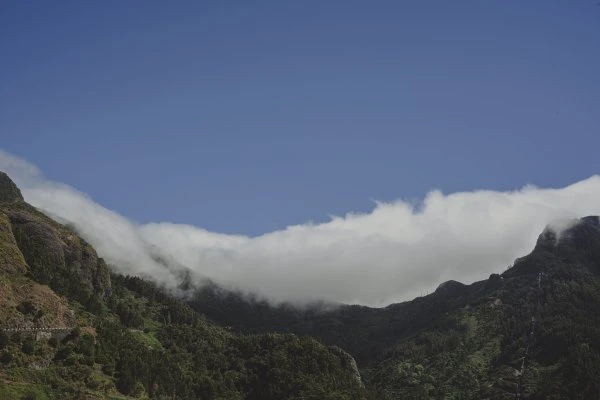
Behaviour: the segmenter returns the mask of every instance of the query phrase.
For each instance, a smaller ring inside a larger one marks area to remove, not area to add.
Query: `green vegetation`
[[[108,268],[91,247],[68,228],[57,223],[14,196],[7,196],[11,201],[0,201],[0,328],[70,327],[65,331],[38,333],[32,331],[0,332],[0,399],[106,399],[136,398],[169,399],[359,399],[367,397],[351,357],[340,349],[326,346],[310,338],[287,334],[240,335],[211,323],[187,305],[156,286],[139,278],[110,275]]]
[[[320,338],[324,343],[340,345],[356,357],[365,384],[373,399],[514,399],[518,386],[523,399],[585,399],[598,398],[600,391],[600,225],[596,218],[590,217],[564,234],[558,244],[550,232],[544,232],[532,254],[521,259],[501,276],[494,274],[487,280],[467,286],[449,281],[432,294],[382,309],[353,306],[343,306],[332,309],[322,305],[300,310],[287,306],[271,307],[265,302],[222,291],[215,287],[206,287],[196,293],[190,304],[193,308],[220,323],[233,326],[236,331],[256,333],[266,331],[293,332]],[[522,379],[517,375],[527,350],[527,357]],[[538,288],[539,272],[543,274]],[[536,322],[531,329],[532,316]]]
[[[526,399],[591,399],[600,396],[600,224],[597,218],[589,217],[562,235],[559,243],[549,230],[541,235],[535,250],[501,275],[493,274],[489,279],[469,285],[448,281],[430,295],[380,309],[319,304],[301,309],[286,304],[277,307],[212,286],[199,289],[185,302],[142,278],[111,274],[105,263],[83,239],[22,201],[18,190],[0,176],[0,185],[11,192],[0,197],[0,328],[64,327],[65,332],[0,331],[0,399],[246,399],[251,400],[320,399],[510,399],[518,392]]]

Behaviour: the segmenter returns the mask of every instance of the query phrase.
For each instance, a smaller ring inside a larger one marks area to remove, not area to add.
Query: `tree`
[[[31,337],[27,337],[23,342],[21,349],[24,354],[31,355],[34,353],[35,347],[35,340]]]
[[[8,344],[10,340],[10,339],[7,334],[3,331],[0,331],[0,349],[4,349]]]
[[[11,352],[7,350],[4,350],[0,355],[0,361],[5,364],[9,364],[13,359],[13,356]]]

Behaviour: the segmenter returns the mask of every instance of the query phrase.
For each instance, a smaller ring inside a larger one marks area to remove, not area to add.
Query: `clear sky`
[[[478,189],[508,190],[530,183],[542,186],[563,186],[600,172],[600,5],[594,0],[535,1],[320,1],[159,2],[137,1],[60,2],[8,1],[0,2],[0,147],[37,164],[51,179],[72,185],[103,205],[137,221],[167,221],[193,224],[213,231],[254,235],[310,220],[322,221],[332,214],[371,210],[374,200],[421,199],[433,187],[448,192]]]

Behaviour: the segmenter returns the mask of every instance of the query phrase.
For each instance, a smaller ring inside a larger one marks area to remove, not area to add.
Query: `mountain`
[[[355,356],[366,387],[376,399],[507,399],[517,397],[531,399],[600,399],[600,225],[598,216],[592,216],[563,223],[564,229],[558,234],[550,226],[541,234],[532,253],[515,261],[514,265],[501,274],[493,274],[486,280],[467,285],[452,280],[440,285],[434,293],[410,301],[381,308],[317,305],[301,309],[288,305],[275,306],[212,286],[201,288],[189,302],[190,306],[210,319],[232,326],[235,331],[259,333],[266,331],[289,332],[319,338],[323,343],[341,346]]]
[[[0,399],[114,399],[137,398],[170,399],[364,399],[366,394],[354,359],[340,347],[324,345],[314,339],[288,334],[269,333],[253,335],[243,335],[207,320],[183,302],[152,283],[139,278],[122,276],[113,272],[91,246],[71,229],[58,223],[25,202],[19,189],[6,174],[0,172]]]
[[[69,227],[61,225],[26,203],[17,186],[4,173],[0,175],[0,399],[114,399],[137,398],[170,399],[368,399],[600,399],[600,219],[595,216],[552,224],[541,233],[531,254],[518,259],[504,272],[468,285],[455,281],[444,282],[431,294],[383,308],[321,303],[300,307],[290,304],[273,305],[261,299],[226,290],[211,282],[197,289],[183,273],[180,291],[188,296],[178,298],[156,284],[137,277],[119,275],[96,254],[95,250]]]

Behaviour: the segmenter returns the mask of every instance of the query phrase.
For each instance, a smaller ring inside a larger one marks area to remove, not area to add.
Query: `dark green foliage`
[[[48,344],[52,347],[56,348],[58,345],[58,339],[56,337],[52,337],[48,340]]]
[[[32,301],[23,301],[17,306],[17,310],[23,314],[35,314],[37,311],[36,307],[30,302]]]
[[[95,390],[100,386],[100,382],[92,378],[86,380],[86,387],[90,389]]]
[[[3,331],[0,331],[0,349],[3,349],[9,344],[10,340],[9,336]]]
[[[234,327],[236,331],[256,332],[267,331],[294,332],[318,337],[325,342],[342,346],[356,356],[366,384],[374,399],[488,399],[514,398],[519,387],[523,398],[540,399],[597,399],[600,393],[600,226],[597,219],[589,219],[562,234],[559,243],[550,231],[542,234],[533,253],[519,260],[502,275],[492,274],[488,280],[465,286],[454,281],[442,286],[433,294],[381,309],[353,306],[344,306],[328,309],[321,306],[300,310],[285,306],[271,307],[267,303],[247,298],[212,287],[207,287],[197,293],[190,305],[211,319]],[[515,375],[529,343],[523,378]],[[538,290],[539,272],[544,274]],[[532,329],[531,317],[536,320]]]
[[[114,286],[113,295],[108,301],[111,307],[117,314],[125,325],[130,326],[131,321],[138,321],[144,318],[153,317],[166,324],[173,324],[189,325],[194,323],[201,317],[192,309],[179,300],[172,296],[164,290],[157,287],[153,284],[138,277],[116,275],[112,275],[111,277]],[[152,307],[147,307],[130,295],[134,292],[138,297],[143,299],[151,305],[161,305],[155,309],[155,314],[151,314]],[[137,327],[141,326],[140,322],[131,324]]]
[[[63,314],[62,321],[72,320],[83,326],[74,329],[60,341],[52,339],[37,346],[31,337],[22,342],[19,334],[5,344],[1,359],[11,370],[0,369],[0,382],[25,381],[15,383],[18,388],[23,383],[44,387],[59,398],[96,398],[114,394],[115,389],[128,396],[179,399],[362,399],[365,394],[351,357],[337,349],[329,348],[313,339],[279,334],[249,336],[236,334],[204,320],[202,316],[187,305],[156,286],[139,278],[109,275],[108,268],[91,247],[70,228],[60,225],[23,201],[14,190],[15,186],[8,180],[0,185],[0,191],[7,189],[11,201],[0,204],[4,219],[1,245],[11,250],[3,253],[11,256],[8,276],[1,276],[14,287],[22,287],[16,282],[34,280],[68,299],[75,313],[73,320]],[[37,326],[57,318],[56,310],[36,308],[40,305],[27,298],[18,305],[21,318]],[[14,259],[21,262],[21,268],[13,267]],[[17,353],[20,347],[26,355]]]
[[[55,354],[55,360],[59,361],[62,360],[66,360],[73,353],[73,349],[72,347],[68,345],[63,345],[65,346],[61,346]]]
[[[64,343],[75,340],[76,339],[80,336],[81,332],[81,328],[79,327],[74,327],[69,334],[64,337],[63,341]]]
[[[22,268],[6,268],[3,284],[33,279],[68,298],[78,325],[60,342],[55,338],[36,343],[28,333],[0,334],[0,383],[27,387],[35,397],[34,385],[44,389],[42,398],[105,398],[117,391],[129,396],[162,399],[332,400],[445,399],[514,399],[518,387],[523,399],[595,399],[600,393],[600,224],[597,218],[588,218],[561,236],[560,242],[551,231],[543,232],[532,255],[522,258],[502,275],[492,274],[488,280],[467,286],[451,280],[426,297],[380,309],[320,304],[301,309],[288,305],[273,307],[257,298],[249,299],[208,285],[187,304],[153,284],[137,277],[110,276],[103,260],[69,228],[60,225],[22,201],[10,183],[0,182],[10,193],[0,210],[11,222],[3,224],[3,240],[9,240],[12,254],[22,253]],[[17,305],[18,317],[37,325],[57,314],[48,307],[41,309],[28,298]],[[353,358],[340,347],[357,357],[366,391]],[[191,280],[182,283],[182,290],[191,290]],[[521,378],[514,374],[523,364],[525,368]],[[538,273],[543,272],[542,284],[538,287]],[[204,314],[227,329],[205,319]]]
[[[21,349],[24,354],[31,355],[34,353],[35,349],[35,340],[31,337],[27,337],[23,342],[21,348]]]
[[[104,372],[115,377],[117,387],[123,394],[136,395],[143,386],[144,392],[184,399],[240,398],[273,400],[320,393],[339,393],[340,398],[363,398],[364,394],[359,384],[339,355],[311,339],[285,335],[238,336],[208,323],[185,304],[174,299],[154,286],[137,278],[114,277],[114,298],[108,302],[117,308],[123,299],[145,319],[163,320],[162,328],[156,330],[146,329],[146,332],[127,329],[117,322],[104,322],[97,327],[98,341],[96,348],[96,360],[106,366]],[[147,342],[139,341],[140,336],[153,335],[162,347],[149,347]]]
[[[5,363],[3,364],[8,364],[13,360],[13,356],[11,352],[7,350],[3,350],[0,354],[0,362]]]

